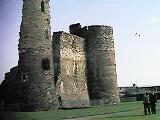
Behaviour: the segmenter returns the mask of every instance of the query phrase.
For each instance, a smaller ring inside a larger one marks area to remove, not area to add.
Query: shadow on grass
[[[0,120],[61,120],[61,118],[58,112],[46,111],[48,112],[44,111],[46,112],[40,111],[42,112],[0,112]]]
[[[8,112],[0,112],[0,120],[17,120],[16,114],[15,114]]]

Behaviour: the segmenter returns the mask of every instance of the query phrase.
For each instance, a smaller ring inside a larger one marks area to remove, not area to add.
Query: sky
[[[103,25],[112,26],[114,31],[114,35],[116,55],[117,71],[118,86],[131,86],[135,83],[139,86],[149,86],[160,85],[160,21],[160,0],[51,0],[50,4],[51,6],[51,18],[52,32],[57,31],[64,31],[69,32],[68,28],[70,24],[77,23],[81,23],[82,26],[91,25]],[[2,81],[6,72],[9,72],[10,69],[18,64],[18,43],[22,12],[22,0],[0,0],[0,81]]]

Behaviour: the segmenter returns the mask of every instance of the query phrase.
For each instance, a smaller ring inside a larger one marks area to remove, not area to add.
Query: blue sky
[[[52,31],[68,31],[68,27],[70,24],[80,22],[82,26],[89,25],[97,24],[104,25],[109,25],[113,27],[114,31],[116,54],[117,69],[118,81],[118,86],[131,86],[134,82],[139,86],[160,85],[160,39],[160,1],[158,0],[108,0],[51,0],[51,9]],[[21,16],[22,0],[10,0],[6,2],[6,0],[1,0],[0,7],[0,71],[0,80],[3,80],[4,74],[9,71],[10,68],[17,65],[18,61],[18,50],[17,46],[19,37],[19,33],[21,20]],[[134,36],[135,32],[141,35],[139,36]]]

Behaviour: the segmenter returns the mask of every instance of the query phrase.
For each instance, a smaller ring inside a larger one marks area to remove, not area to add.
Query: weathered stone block
[[[58,33],[53,33],[53,45],[54,65],[54,69],[55,73],[54,75],[56,83],[57,93],[59,97],[61,100],[61,107],[65,107],[69,108],[76,107],[84,107],[89,105],[89,98],[87,88],[86,69],[86,59],[85,54],[84,39],[67,33],[61,32],[56,32]]]

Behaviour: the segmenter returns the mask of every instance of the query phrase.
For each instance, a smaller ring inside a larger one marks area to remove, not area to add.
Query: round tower
[[[83,36],[86,40],[86,46],[87,60],[88,78],[89,92],[91,101],[92,100],[102,100],[104,105],[105,104],[116,103],[120,102],[118,89],[117,80],[116,68],[115,55],[114,42],[113,35],[113,31],[112,27],[108,26],[104,26],[94,25],[96,26],[92,26],[84,27]]]
[[[24,0],[22,13],[23,11],[22,21],[20,30],[19,49],[19,63],[18,63],[20,68],[21,76],[22,87],[21,106],[24,111],[28,111],[45,110],[54,109],[56,105],[55,100],[56,102],[55,93],[55,88],[53,76],[54,76],[53,71],[53,55],[52,51],[51,30],[50,23],[49,4],[49,0]]]

